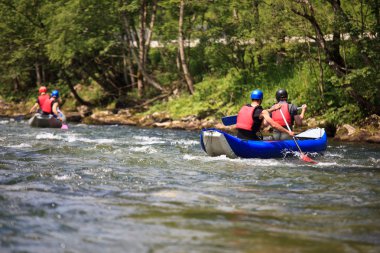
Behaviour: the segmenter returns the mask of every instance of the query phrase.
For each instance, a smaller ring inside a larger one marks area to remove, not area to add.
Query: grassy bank
[[[297,105],[308,104],[307,117],[313,117],[334,125],[357,122],[363,119],[367,116],[357,105],[348,102],[348,96],[326,81],[323,88],[321,85],[313,66],[307,62],[295,65],[267,66],[266,71],[258,74],[242,72],[231,70],[226,76],[220,77],[207,77],[201,82],[196,84],[196,90],[193,96],[183,93],[177,96],[172,97],[166,101],[160,101],[150,107],[146,113],[152,113],[158,111],[165,111],[174,118],[180,118],[191,115],[196,116],[201,119],[208,118],[214,118],[219,119],[223,116],[236,114],[242,105],[250,102],[250,94],[253,89],[261,89],[264,93],[263,107],[268,108],[276,103],[275,94],[278,89],[284,88],[288,91],[289,97],[289,101]]]

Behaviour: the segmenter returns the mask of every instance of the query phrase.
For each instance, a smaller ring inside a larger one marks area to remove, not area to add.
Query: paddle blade
[[[313,164],[317,164],[317,162],[313,160],[305,154],[302,153],[301,155],[301,159],[306,162],[312,163]]]
[[[222,121],[225,126],[230,126],[236,124],[237,120],[237,115],[232,115],[234,116],[230,116],[222,117]]]
[[[68,125],[66,124],[62,124],[62,125],[61,129],[68,130]]]

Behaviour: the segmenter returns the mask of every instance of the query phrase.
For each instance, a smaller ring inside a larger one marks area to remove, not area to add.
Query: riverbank
[[[216,128],[231,133],[236,133],[234,126],[224,126],[220,119],[206,118],[208,119],[199,119],[196,115],[192,115],[179,119],[173,119],[167,112],[155,112],[148,115],[144,115],[132,109],[108,110],[97,110],[91,111],[85,107],[79,107],[77,111],[65,112],[68,121],[72,122],[88,124],[107,124],[132,125],[141,127],[175,129],[196,131],[205,128]],[[324,127],[329,137],[339,141],[358,142],[380,143],[380,116],[375,114],[368,117],[356,125],[345,124],[337,126],[328,124],[323,120],[319,120],[315,118],[308,118],[304,121],[305,125],[301,128],[295,130],[296,132],[304,129],[316,127]],[[12,117],[16,119],[27,119],[32,116],[24,113],[28,111],[27,107],[24,103],[12,104],[0,100],[0,116],[7,117]],[[268,129],[264,129],[264,134],[270,134]]]

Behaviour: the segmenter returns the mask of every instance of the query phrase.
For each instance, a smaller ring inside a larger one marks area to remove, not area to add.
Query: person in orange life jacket
[[[59,110],[59,93],[57,90],[53,90],[51,94],[51,98],[45,102],[42,106],[42,108],[43,114],[47,115],[51,114],[56,118],[62,121],[63,120],[61,115],[62,115]]]
[[[282,132],[287,133],[292,136],[294,136],[293,132],[289,131],[271,119],[269,112],[280,109],[282,105],[277,105],[277,106],[268,110],[263,110],[261,105],[263,98],[263,92],[260,90],[254,90],[251,94],[251,104],[244,105],[240,110],[238,114],[237,119],[236,128],[238,132],[237,137],[241,139],[252,140],[261,140],[262,138],[257,135],[262,125],[266,125],[268,124]]]
[[[44,102],[50,98],[49,94],[47,94],[47,88],[45,86],[41,86],[39,89],[39,95],[36,102],[30,110],[29,113],[30,113],[34,112],[37,108],[40,108],[36,111],[42,113],[41,109]]]
[[[276,99],[278,103],[273,106],[282,105],[282,106],[280,110],[276,111],[272,112],[271,116],[273,120],[281,125],[281,126],[286,127],[286,124],[282,116],[280,111],[281,110],[291,130],[294,123],[298,126],[301,126],[307,106],[306,104],[302,105],[302,110],[300,115],[298,115],[297,106],[293,104],[287,102],[288,96],[288,92],[284,89],[279,89],[276,93]],[[286,133],[280,132],[276,129],[273,129],[273,136],[274,140],[282,140],[291,139],[292,137]]]

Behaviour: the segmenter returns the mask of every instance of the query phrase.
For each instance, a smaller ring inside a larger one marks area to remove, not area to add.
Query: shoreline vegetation
[[[175,129],[194,131],[198,131],[204,128],[216,128],[236,135],[235,126],[224,126],[220,119],[213,118],[201,119],[194,115],[189,115],[179,119],[174,119],[166,112],[154,112],[150,114],[139,113],[132,109],[121,109],[117,110],[103,109],[96,109],[92,111],[85,107],[79,107],[77,111],[69,111],[64,113],[69,123],[78,123],[98,125],[128,125],[140,127]],[[320,127],[325,129],[329,137],[336,141],[357,142],[364,142],[380,144],[380,116],[374,114],[368,117],[356,125],[347,124],[343,124],[336,126],[329,124],[324,120],[319,121],[312,117],[306,117],[302,127],[295,128],[295,132],[300,132],[309,128]],[[25,114],[28,110],[27,104],[23,103],[14,104],[0,100],[0,117],[14,118],[16,120],[28,120],[32,115]],[[270,135],[270,128],[263,129],[263,135]]]

